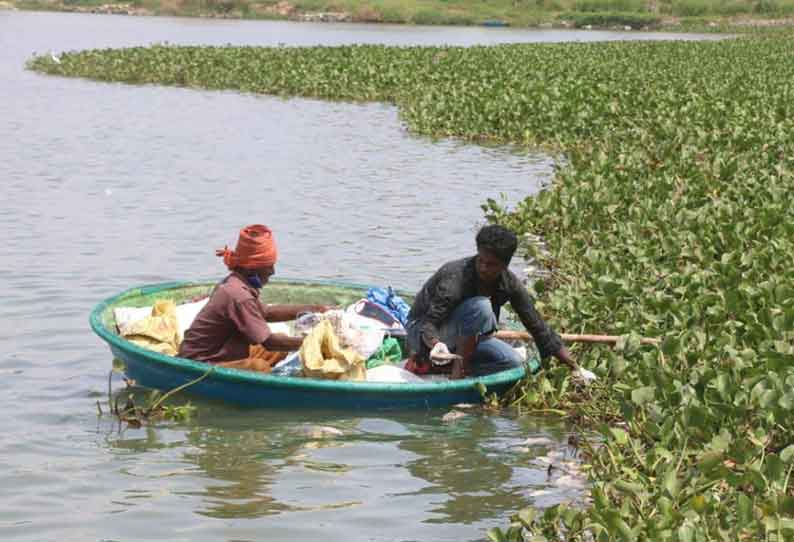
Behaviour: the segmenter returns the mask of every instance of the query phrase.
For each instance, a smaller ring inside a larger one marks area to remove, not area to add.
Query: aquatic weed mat
[[[567,157],[550,189],[508,211],[489,201],[485,206],[489,219],[544,238],[548,254],[535,254],[554,273],[531,285],[541,311],[557,328],[571,332],[596,330],[628,336],[618,350],[596,348],[574,351],[580,362],[600,375],[599,383],[584,393],[570,383],[566,371],[552,368],[525,382],[520,407],[530,410],[564,410],[598,425],[604,441],[590,452],[593,507],[578,510],[561,505],[537,514],[528,509],[515,516],[513,524],[490,534],[494,539],[639,540],[788,540],[794,538],[794,496],[790,476],[794,467],[794,290],[790,271],[794,266],[794,158],[794,41],[790,32],[772,36],[710,42],[632,42],[555,44],[460,48],[394,48],[374,46],[327,48],[192,48],[162,47],[73,53],[35,58],[30,67],[49,73],[124,82],[180,85],[342,100],[380,100],[396,103],[409,128],[422,134],[554,146]],[[664,337],[662,348],[640,347],[635,335]]]

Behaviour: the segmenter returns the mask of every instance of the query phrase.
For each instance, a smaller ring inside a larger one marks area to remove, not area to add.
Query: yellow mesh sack
[[[176,311],[176,304],[170,300],[157,300],[154,304],[151,315],[145,318],[129,323],[120,330],[121,336],[139,346],[167,355],[176,356],[178,352],[181,341]]]
[[[353,380],[362,381],[366,379],[365,359],[352,349],[343,349],[340,345],[339,340],[334,332],[332,324],[327,320],[321,320],[311,331],[303,341],[300,351],[300,356],[303,366],[303,375],[307,377],[336,380]]]

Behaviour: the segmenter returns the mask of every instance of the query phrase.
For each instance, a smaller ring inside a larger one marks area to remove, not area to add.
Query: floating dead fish
[[[303,460],[302,463],[305,469],[324,472],[339,473],[348,472],[352,467],[346,464],[328,462],[324,462],[307,460]]]
[[[328,426],[310,426],[303,429],[306,435],[312,438],[326,438],[330,437],[343,436],[344,433],[340,430],[336,428]]]
[[[579,473],[574,474],[564,474],[554,480],[554,485],[559,488],[576,489],[584,489],[586,486],[586,479]]]
[[[529,437],[520,444],[523,446],[555,446],[559,444],[559,443],[547,437]]]
[[[452,422],[469,415],[467,413],[453,410],[447,413],[442,417],[442,421],[446,423]]]

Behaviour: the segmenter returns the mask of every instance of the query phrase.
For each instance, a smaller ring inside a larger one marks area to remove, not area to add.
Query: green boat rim
[[[325,380],[303,377],[280,376],[217,366],[184,358],[168,356],[133,344],[108,329],[102,322],[102,313],[109,307],[126,298],[191,287],[210,286],[218,281],[177,281],[133,287],[98,303],[91,312],[89,320],[92,330],[112,347],[127,351],[184,373],[192,373],[197,378],[212,370],[213,377],[224,381],[266,385],[270,387],[323,391],[349,392],[439,392],[467,390],[481,383],[486,387],[517,381],[526,374],[525,366],[485,376],[451,381],[434,381],[418,383],[389,383],[358,381]],[[329,280],[310,280],[306,279],[274,278],[271,282],[307,286],[316,285],[365,290],[372,286]],[[408,293],[402,289],[394,289],[400,296]]]

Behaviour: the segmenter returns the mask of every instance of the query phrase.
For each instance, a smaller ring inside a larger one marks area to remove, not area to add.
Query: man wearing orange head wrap
[[[199,313],[185,335],[179,351],[181,357],[237,368],[269,372],[273,365],[285,357],[285,353],[300,348],[303,339],[278,333],[272,333],[267,323],[294,320],[298,314],[306,312],[323,312],[330,307],[322,305],[263,305],[259,299],[260,290],[274,273],[277,259],[277,247],[270,229],[262,225],[253,225],[242,228],[235,251],[227,247],[215,253],[224,260],[231,273],[214,288],[209,301]]]

